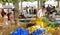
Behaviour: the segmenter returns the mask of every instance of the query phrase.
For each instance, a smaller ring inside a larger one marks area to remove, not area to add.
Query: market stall
[[[35,21],[33,20],[35,23],[34,25],[27,27],[27,24],[26,27],[21,27],[12,32],[11,35],[15,35],[13,34],[18,35],[16,34],[21,35],[23,34],[24,35],[35,35],[33,34],[38,35],[40,34],[41,35],[45,33],[45,34],[48,33],[46,34],[50,33],[52,35],[55,33],[56,28],[54,24],[54,22],[50,22],[49,19],[48,19],[44,17],[40,18],[39,18],[36,20]],[[31,24],[33,24],[32,22]],[[26,32],[25,33],[25,31],[26,31]]]

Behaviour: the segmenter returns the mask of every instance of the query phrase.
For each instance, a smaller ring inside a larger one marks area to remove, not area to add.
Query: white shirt
[[[44,16],[46,11],[45,9],[43,13],[42,10],[43,9],[40,9],[37,14],[38,19],[39,18]]]
[[[28,15],[29,13],[29,7],[28,9]]]
[[[26,10],[23,10],[23,14],[27,14]]]

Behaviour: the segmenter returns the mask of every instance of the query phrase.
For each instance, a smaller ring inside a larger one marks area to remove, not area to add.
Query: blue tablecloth
[[[29,31],[27,30],[23,30],[22,28],[18,28],[17,30],[10,34],[11,35],[29,35]]]

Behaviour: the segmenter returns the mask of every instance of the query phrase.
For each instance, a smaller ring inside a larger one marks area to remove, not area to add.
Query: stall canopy
[[[56,8],[57,4],[57,1],[46,1],[45,4],[46,7],[49,5],[55,6]]]
[[[7,9],[14,8],[13,4],[11,3],[8,4],[7,2],[4,7],[5,8]]]
[[[5,7],[4,5],[4,8],[9,9],[9,8],[13,8],[14,7],[10,5],[6,5]]]
[[[29,6],[27,7],[32,6],[36,6],[37,8],[37,1],[33,1],[35,2],[22,2],[22,7],[24,7]],[[19,6],[21,6],[21,2],[20,1]]]

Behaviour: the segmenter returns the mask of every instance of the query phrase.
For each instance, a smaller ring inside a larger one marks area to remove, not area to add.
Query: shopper
[[[3,30],[4,30],[8,29],[9,25],[8,24],[8,17],[6,13],[4,13],[4,17],[3,26]]]
[[[45,15],[45,17],[49,19],[49,21],[54,22],[55,20],[52,16],[51,17],[49,12],[46,12]]]
[[[46,7],[47,12],[49,12],[50,14],[51,10],[49,4],[47,8]]]
[[[51,14],[47,12],[45,13],[45,17],[49,19],[49,21],[54,22],[54,24],[60,24],[60,22],[57,22],[56,19],[49,15]]]
[[[34,14],[38,13],[37,12],[37,9],[35,7],[34,9]]]
[[[42,10],[41,8],[37,13],[37,17],[39,18],[44,16],[46,11],[46,10],[45,6],[42,6]]]

